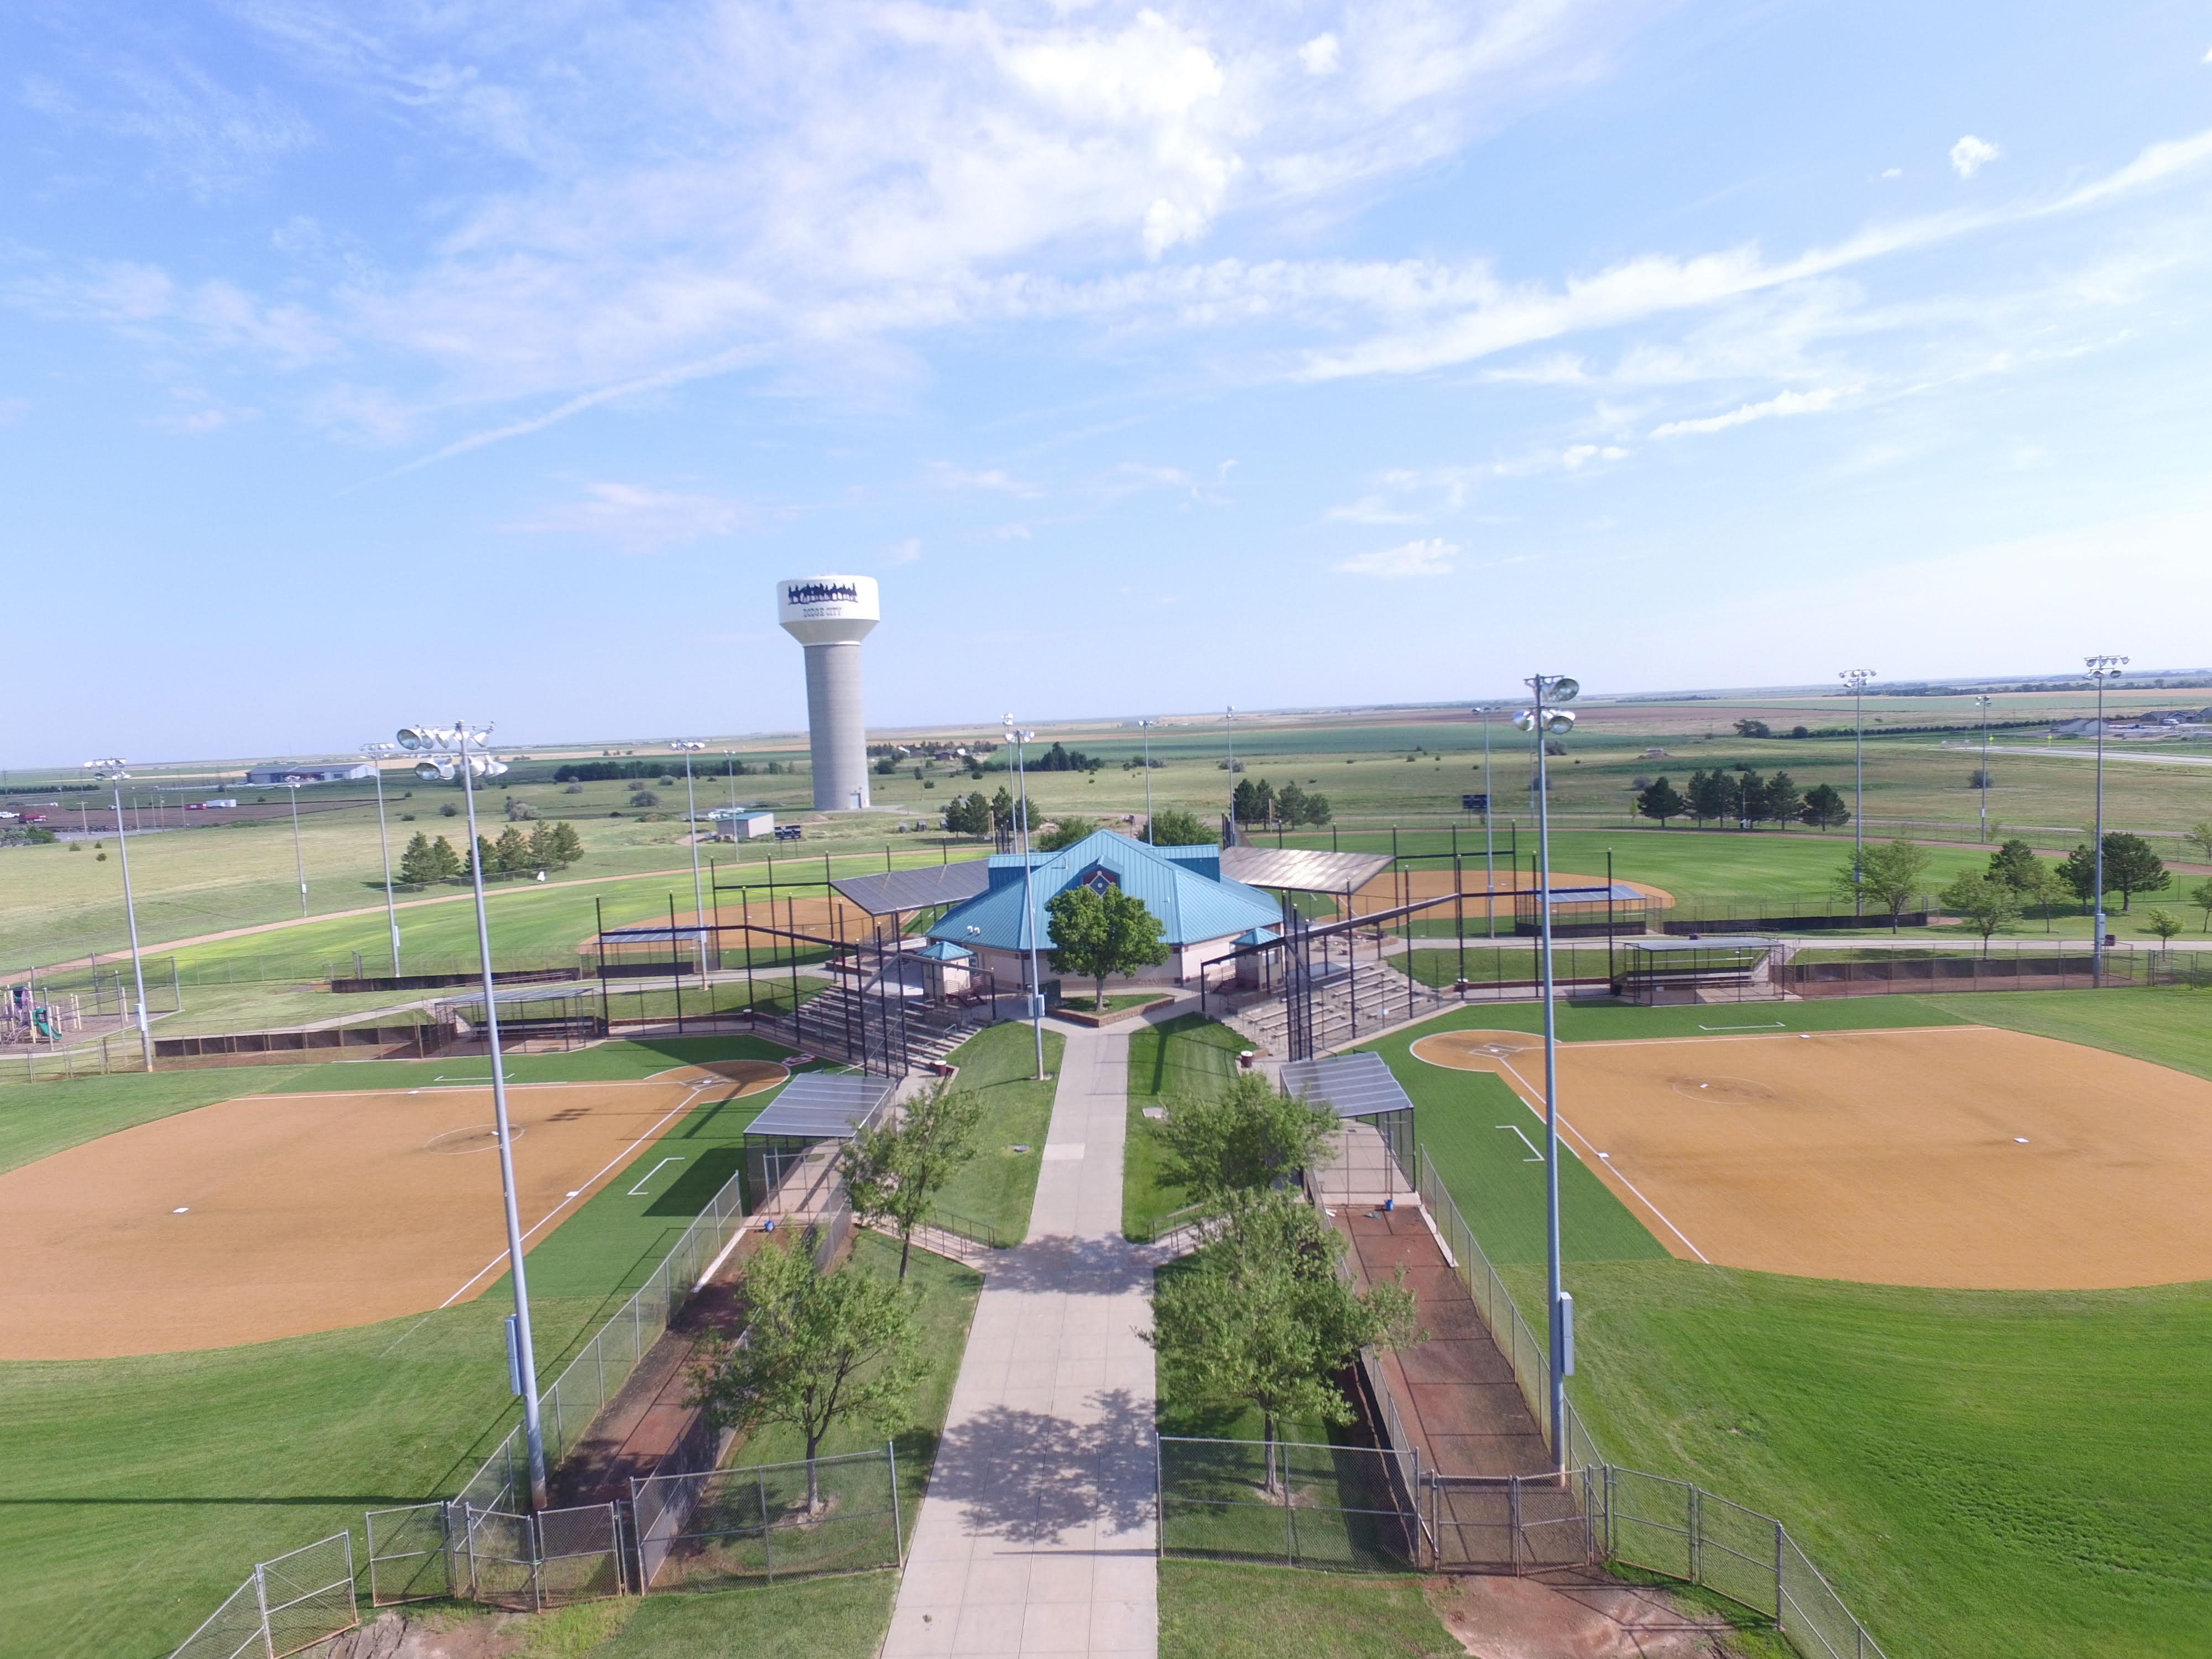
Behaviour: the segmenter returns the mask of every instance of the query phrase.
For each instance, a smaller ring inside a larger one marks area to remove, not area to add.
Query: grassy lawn
[[[1162,1153],[1152,1121],[1143,1116],[1144,1107],[1166,1105],[1174,1095],[1212,1092],[1235,1073],[1236,1056],[1246,1041],[1230,1028],[1194,1014],[1170,1021],[1138,1029],[1130,1035],[1128,1131],[1125,1152],[1123,1223],[1125,1234],[1133,1237],[1145,1235],[1152,1218],[1175,1210],[1186,1201],[1180,1188],[1165,1184],[1159,1173]]]
[[[1097,1000],[1089,992],[1079,992],[1073,997],[1063,997],[1061,1006],[1073,1012],[1113,1014],[1150,1006],[1166,1000],[1170,994],[1164,992],[1109,993],[1105,999],[1103,1011],[1097,1006]]]
[[[1003,1245],[1018,1243],[1026,1234],[1056,1085],[1035,1080],[1035,1036],[1030,1025],[1009,1023],[990,1027],[964,1042],[949,1058],[959,1069],[955,1088],[982,1097],[985,1112],[975,1156],[940,1192],[938,1206],[957,1216],[991,1224]],[[1057,1032],[1044,1033],[1048,1079],[1057,1075],[1066,1038]]]
[[[1613,1457],[1684,1479],[1787,1520],[1862,1618],[1892,1650],[2008,1658],[2187,1651],[2212,1610],[2212,1534],[2191,1518],[2212,1473],[2212,1403],[2197,1382],[2212,1360],[2212,1283],[2104,1292],[1974,1292],[1847,1284],[1704,1267],[1668,1258],[1609,1193],[1572,1159],[1562,1165],[1562,1239],[1577,1306],[1577,1402]],[[1406,1053],[1417,1032],[1376,1043],[1416,1100],[1418,1132],[1465,1214],[1529,1313],[1542,1299],[1542,1173],[1513,1138],[1488,1127],[1527,1114],[1494,1079],[1424,1066]],[[1977,1021],[2095,1044],[2212,1077],[2202,993],[2117,991],[1874,999],[1751,1007],[1799,1030]],[[1587,1005],[1562,1010],[1561,1033],[1569,1041],[1686,1035],[1733,1009],[1644,1010]],[[1468,1010],[1431,1024],[1532,1030],[1536,1009]]]
[[[1251,1565],[1168,1559],[1159,1568],[1160,1659],[1288,1659],[1291,1656],[1328,1656],[1329,1659],[1443,1659],[1465,1651],[1427,1604],[1419,1577],[1340,1575]]]
[[[164,1654],[234,1588],[253,1562],[361,1522],[361,1511],[449,1492],[512,1422],[500,1325],[508,1305],[503,1279],[466,1304],[422,1316],[264,1344],[93,1362],[0,1364],[0,1419],[9,1424],[8,1455],[0,1461],[0,1606],[7,1608],[8,1647],[63,1656]],[[547,1379],[652,1267],[720,1182],[712,1179],[768,1095],[691,1111],[639,1157],[657,1159],[678,1142],[696,1148],[699,1172],[641,1197],[614,1181],[531,1251],[540,1375]],[[240,1092],[414,1085],[438,1073],[435,1061],[226,1069],[24,1087],[0,1093],[0,1148],[15,1162]],[[744,1038],[611,1044],[570,1054],[516,1057],[509,1070],[529,1080],[641,1076],[695,1060],[777,1052]]]

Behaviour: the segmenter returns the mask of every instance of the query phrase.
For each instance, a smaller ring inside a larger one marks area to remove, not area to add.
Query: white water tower
[[[859,644],[881,620],[878,586],[872,577],[842,574],[823,574],[779,580],[776,588],[780,625],[804,645],[815,810],[854,810],[871,805],[860,683]]]

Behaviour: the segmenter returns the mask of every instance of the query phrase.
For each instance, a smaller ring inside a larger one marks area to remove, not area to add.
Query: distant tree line
[[[1669,819],[1688,815],[1700,829],[1707,820],[1734,821],[1747,830],[1770,822],[1785,829],[1792,822],[1802,823],[1825,831],[1850,823],[1852,815],[1839,792],[1824,782],[1802,792],[1785,770],[1763,779],[1753,768],[1741,764],[1735,772],[1699,770],[1692,774],[1686,792],[1676,790],[1663,775],[1641,790],[1634,800],[1637,814],[1658,822],[1663,829]]]
[[[1293,781],[1277,792],[1264,778],[1239,780],[1232,793],[1232,813],[1237,823],[1279,823],[1287,827],[1325,825],[1331,820],[1331,808],[1324,794],[1309,794]]]
[[[1755,739],[1775,738],[1796,739],[1851,738],[1857,729],[1850,726],[1811,728],[1801,724],[1778,733],[1766,721],[1746,717],[1733,722],[1736,736]],[[1979,722],[1966,725],[1953,723],[1905,725],[1886,724],[1867,730],[1867,736],[1978,733],[1983,728]],[[1988,729],[1993,732],[2049,726],[2052,720],[2047,716],[2036,719],[1990,721]]]
[[[561,783],[616,781],[645,778],[660,779],[669,775],[671,769],[665,759],[590,762],[562,764],[554,774],[554,781]],[[769,775],[780,775],[790,769],[783,763],[770,760],[763,767],[736,761],[714,769],[713,775],[754,775],[764,770]],[[694,765],[696,775],[708,775],[702,763]]]
[[[541,819],[532,823],[526,835],[519,823],[510,823],[495,840],[478,836],[478,853],[486,875],[523,873],[561,869],[580,860],[585,851],[574,826],[567,823],[550,823]],[[434,839],[418,830],[403,852],[398,873],[399,883],[422,886],[466,877],[471,873],[468,861],[443,835]]]

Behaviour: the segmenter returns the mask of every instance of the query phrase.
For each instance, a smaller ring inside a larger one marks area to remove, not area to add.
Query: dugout
[[[796,1073],[748,1128],[744,1138],[744,1201],[747,1214],[795,1215],[813,1212],[830,1184],[838,1150],[879,1118],[897,1085],[896,1079],[852,1072],[816,1071]]]
[[[1414,1168],[1417,1155],[1413,1104],[1380,1054],[1366,1051],[1290,1061],[1281,1068],[1281,1086],[1287,1094],[1334,1110],[1341,1124],[1328,1164],[1309,1172],[1310,1187],[1318,1201],[1349,1204],[1379,1203],[1410,1197],[1415,1187],[1407,1172]]]
[[[1786,993],[1780,969],[1781,941],[1771,937],[1742,934],[1682,938],[1656,937],[1622,941],[1626,966],[1613,983],[1615,994],[1625,1000],[1647,1006],[1783,1000]]]
[[[1642,933],[1648,925],[1653,903],[1651,896],[1627,883],[1609,881],[1602,884],[1552,887],[1549,890],[1553,938],[1607,937]],[[1542,933],[1542,894],[1535,886],[1515,891],[1515,933],[1520,937],[1537,937]]]

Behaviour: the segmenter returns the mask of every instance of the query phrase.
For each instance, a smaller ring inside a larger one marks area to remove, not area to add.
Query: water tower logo
[[[878,585],[873,578],[830,574],[780,580],[776,585],[780,625],[805,646],[814,803],[817,811],[856,810],[871,805],[858,646],[880,619]]]

